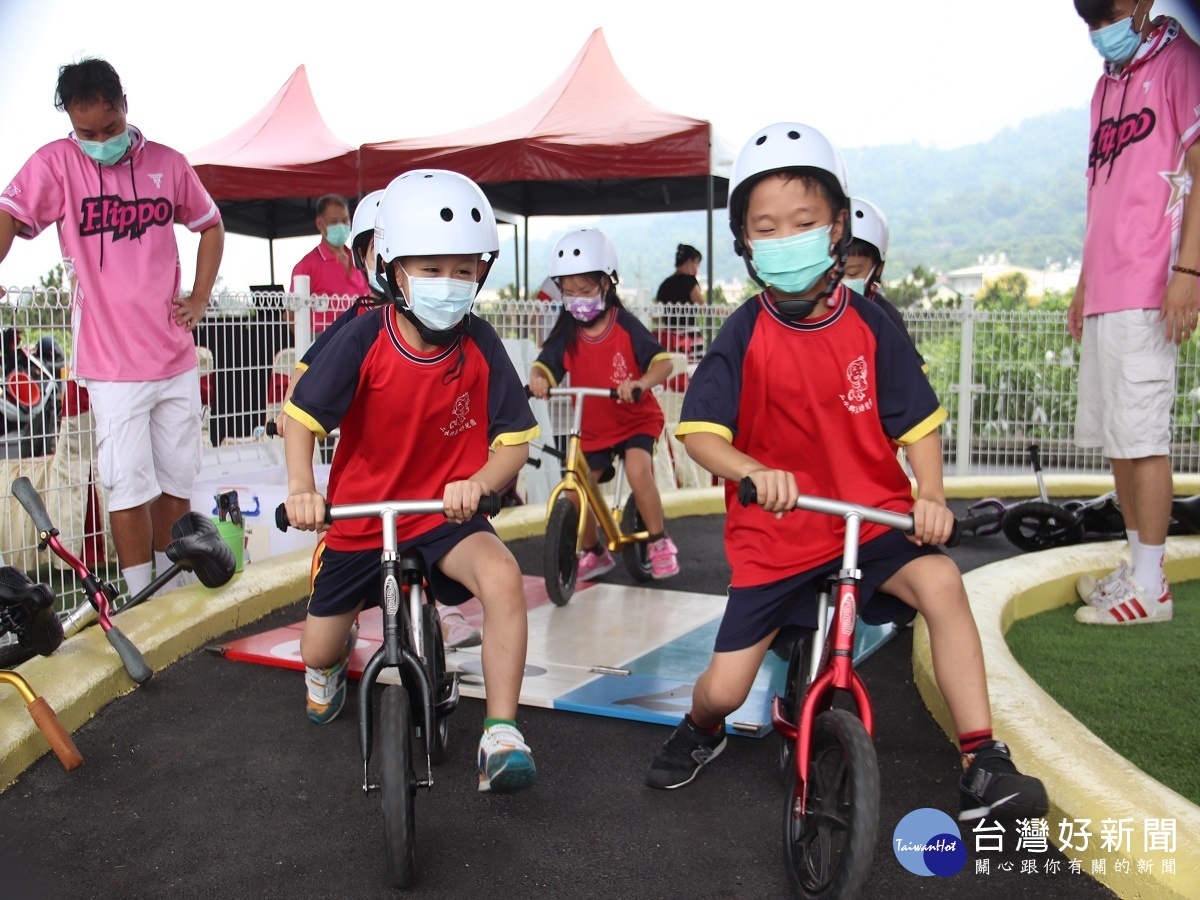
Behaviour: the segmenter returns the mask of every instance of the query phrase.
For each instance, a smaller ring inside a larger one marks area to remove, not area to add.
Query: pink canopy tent
[[[358,194],[358,149],[331,134],[315,104],[304,65],[300,65],[268,103],[247,122],[222,139],[186,155],[222,212],[226,227],[230,232],[273,239],[314,233],[315,199],[331,192],[352,198]],[[273,248],[271,270],[274,281]]]

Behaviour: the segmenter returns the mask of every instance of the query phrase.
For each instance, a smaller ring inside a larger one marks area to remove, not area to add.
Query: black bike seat
[[[204,587],[215,588],[224,585],[232,578],[235,571],[235,562],[232,551],[209,518],[190,511],[172,525],[172,535],[175,539],[168,545],[166,552],[168,559],[194,572]]]
[[[8,566],[0,567],[0,624],[13,632],[21,645],[32,649],[40,655],[47,656],[60,646],[64,637],[62,624],[54,610],[55,595],[47,585],[32,582],[22,570]]]
[[[1172,500],[1171,514],[1176,520],[1185,525],[1193,532],[1200,533],[1200,494],[1187,498],[1181,498]]]

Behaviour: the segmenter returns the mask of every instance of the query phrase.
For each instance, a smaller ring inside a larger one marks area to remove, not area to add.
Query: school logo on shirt
[[[1156,122],[1155,114],[1150,108],[1144,108],[1141,112],[1131,113],[1118,121],[1110,117],[1100,122],[1094,134],[1089,159],[1089,167],[1099,168],[1112,163],[1126,149],[1133,144],[1146,139],[1153,132]]]
[[[470,402],[469,393],[464,393],[456,399],[453,409],[453,417],[448,427],[444,427],[440,429],[445,436],[453,437],[472,427],[476,426],[477,422],[469,413]]]
[[[14,198],[20,194],[21,190],[14,184],[10,183],[3,192],[4,195]]]
[[[852,413],[856,414],[868,411],[873,407],[873,402],[868,396],[869,390],[868,367],[864,357],[860,355],[847,366],[846,375],[849,385],[847,393],[840,395],[846,408]]]
[[[613,358],[612,364],[613,368],[612,381],[613,385],[617,386],[630,378],[629,374],[628,365],[625,358],[621,352],[617,352]]]
[[[116,195],[85,198],[82,202],[79,232],[82,237],[111,232],[114,241],[127,237],[131,239],[138,238],[151,227],[172,227],[174,208],[172,202],[165,198],[143,198],[133,201],[127,201]]]

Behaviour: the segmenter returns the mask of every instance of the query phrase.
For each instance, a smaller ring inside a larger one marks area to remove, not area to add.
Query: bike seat
[[[0,625],[3,630],[11,630],[16,636],[19,644],[32,649],[40,655],[48,656],[61,645],[64,638],[62,624],[54,610],[55,595],[47,585],[32,582],[24,571],[8,566],[0,567]]]
[[[1200,494],[1188,498],[1176,499],[1172,500],[1171,514],[1179,522],[1195,533],[1200,533]]]
[[[235,562],[232,551],[209,518],[194,512],[189,512],[174,523],[171,530],[174,539],[166,549],[168,559],[194,572],[204,587],[215,588],[224,585],[232,578],[235,571]]]

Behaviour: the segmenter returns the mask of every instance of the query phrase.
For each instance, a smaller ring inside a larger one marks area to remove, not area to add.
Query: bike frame
[[[581,431],[584,397],[601,397],[610,399],[614,396],[609,388],[553,388],[548,392],[552,396],[571,396],[575,398],[573,418],[564,465],[564,477],[551,492],[547,504],[547,521],[559,496],[566,491],[573,491],[581,498],[576,539],[576,551],[580,549],[586,524],[586,509],[590,508],[605,536],[608,550],[618,551],[630,545],[644,542],[649,539],[649,531],[643,530],[626,535],[622,533],[617,520],[623,486],[623,463],[618,458],[612,505],[605,499],[593,478],[585,455],[581,449]]]
[[[817,633],[814,638],[823,649],[812,681],[802,696],[796,723],[787,720],[783,699],[777,695],[773,699],[771,714],[773,728],[786,740],[796,742],[792,760],[800,787],[799,805],[792,814],[803,816],[806,810],[809,763],[813,727],[817,714],[831,707],[835,691],[846,691],[853,697],[858,715],[869,736],[874,737],[873,712],[866,686],[854,667],[853,656],[862,573],[858,566],[859,540],[862,522],[866,521],[911,532],[914,520],[909,515],[816,497],[800,495],[795,508],[842,517],[846,523],[842,563],[836,581],[836,602],[831,626],[828,617],[828,596],[824,593],[819,600]]]
[[[363,794],[377,788],[369,782],[368,768],[372,750],[372,719],[371,690],[384,668],[396,668],[403,685],[420,705],[425,735],[433,735],[438,720],[450,714],[458,705],[461,695],[455,678],[450,696],[437,703],[424,663],[427,651],[422,628],[422,609],[426,600],[422,584],[423,568],[419,555],[412,553],[398,554],[395,524],[397,516],[443,514],[445,510],[443,500],[350,504],[328,507],[327,517],[330,522],[342,519],[380,517],[383,525],[383,550],[381,556],[381,578],[384,637],[382,647],[373,655],[362,673],[359,690],[359,734],[363,763]],[[417,787],[430,788],[434,785],[428,739],[426,744],[426,778],[417,780]],[[401,616],[402,583],[408,586],[407,615]]]

